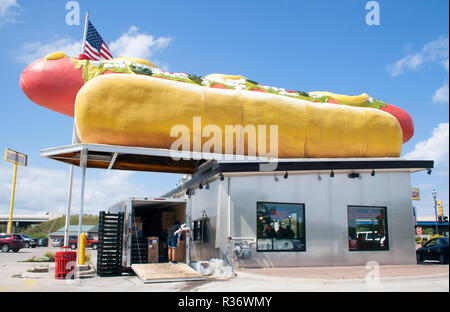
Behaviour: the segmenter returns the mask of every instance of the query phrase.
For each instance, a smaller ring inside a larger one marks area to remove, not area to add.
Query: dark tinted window
[[[209,224],[209,219],[205,218],[200,220],[193,221],[193,240],[196,241],[208,242]]]
[[[352,251],[375,250],[388,250],[388,232],[387,225],[386,208],[384,207],[348,206],[348,230],[349,250]]]
[[[258,202],[257,205],[257,251],[305,251],[305,222],[304,218],[305,210],[305,204],[276,203]]]

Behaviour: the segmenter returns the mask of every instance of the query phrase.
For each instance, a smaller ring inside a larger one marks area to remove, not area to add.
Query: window
[[[209,227],[209,220],[208,218],[204,218],[199,220],[193,221],[193,241],[199,241],[205,243],[206,243],[208,239]]]
[[[257,251],[305,251],[305,235],[304,204],[275,203],[261,202],[257,202]]]
[[[389,250],[388,241],[387,219],[386,214],[386,207],[374,207],[348,206],[348,230],[349,250],[352,251],[377,250]]]

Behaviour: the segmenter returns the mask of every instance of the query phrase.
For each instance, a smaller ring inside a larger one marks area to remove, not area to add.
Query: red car
[[[1,233],[0,236],[0,246],[1,250],[5,253],[10,251],[11,249],[13,252],[17,252],[21,249],[25,247],[25,242],[23,238],[19,235],[17,234],[13,234]]]
[[[86,247],[90,247],[95,250],[97,250],[98,246],[98,240],[95,240],[91,235],[87,235],[86,238]],[[76,236],[70,236],[69,239],[69,245],[72,249],[76,249],[77,247],[78,241],[78,237]]]

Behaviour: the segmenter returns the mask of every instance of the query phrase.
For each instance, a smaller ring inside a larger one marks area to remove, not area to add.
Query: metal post
[[[64,242],[64,246],[67,247],[68,246],[69,236],[70,219],[71,209],[72,196],[73,178],[73,165],[70,165],[69,174],[69,180],[68,195],[68,199],[65,224]]]
[[[12,189],[11,198],[10,208],[10,212],[8,226],[8,231],[7,231],[9,234],[12,233],[13,217],[13,212],[15,195],[15,191],[17,172],[17,163],[14,163],[14,172]]]
[[[191,226],[191,209],[192,205],[191,192],[190,190],[187,191],[188,195],[187,197],[186,212],[186,219],[185,217],[187,227],[190,228]],[[189,231],[189,235],[186,235],[186,264],[189,265],[190,265],[191,260],[190,253],[190,241],[191,231]]]
[[[438,225],[437,208],[437,200],[436,202],[437,197],[437,193],[435,189],[433,189],[432,193],[434,201],[435,217],[436,234],[437,235],[439,235],[438,229]]]
[[[228,237],[231,237],[231,191],[230,189],[231,177],[227,177],[227,231]]]
[[[69,237],[70,217],[71,213],[72,193],[73,184],[74,166],[70,164],[69,173],[69,180],[68,195],[68,199],[65,224],[64,242],[64,246],[68,247]],[[72,144],[78,143],[75,124],[74,122],[73,129]]]
[[[72,195],[73,181],[73,165],[70,165],[69,172],[69,176],[68,199],[66,216],[65,225],[64,242],[64,246],[68,247],[69,237],[70,218],[71,210]],[[85,52],[85,45],[87,33],[88,25],[88,20],[89,12],[87,11],[86,13],[82,47],[82,54],[86,53]],[[80,142],[78,136],[76,132],[76,126],[74,121],[73,128],[72,145]]]
[[[85,52],[85,44],[87,35],[88,23],[89,13],[87,10],[85,18],[85,25],[83,37],[82,46],[82,54],[86,53]]]
[[[80,200],[80,209],[79,213],[78,232],[78,242],[77,247],[78,251],[77,256],[78,256],[77,263],[79,263],[80,250],[81,242],[82,222],[83,214],[84,202],[85,180],[86,174],[87,156],[87,152],[86,150],[82,150],[80,154],[80,166],[82,171],[81,174],[81,179]]]

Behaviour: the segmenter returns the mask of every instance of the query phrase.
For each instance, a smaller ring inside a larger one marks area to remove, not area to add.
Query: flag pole
[[[74,170],[74,166],[70,165],[69,172],[69,176],[68,199],[66,216],[65,225],[64,242],[64,246],[68,247],[69,237],[70,219],[72,199],[73,177]],[[85,54],[85,45],[87,34],[88,24],[89,12],[87,11],[86,13],[84,31],[83,35],[82,48],[82,53]],[[75,121],[73,125],[72,145],[80,142],[76,132]]]
[[[85,51],[85,46],[87,35],[88,23],[89,15],[89,11],[87,11],[86,14],[85,21],[85,25],[83,38],[82,47],[82,52],[84,55]]]

